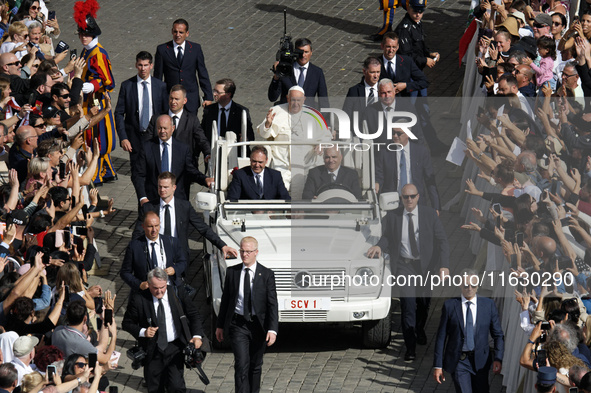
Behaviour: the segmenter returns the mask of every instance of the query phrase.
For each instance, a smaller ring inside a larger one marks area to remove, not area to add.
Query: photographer
[[[183,351],[189,344],[193,344],[196,348],[201,348],[203,332],[198,311],[195,305],[187,296],[183,290],[176,292],[172,286],[167,286],[168,277],[167,272],[160,268],[155,268],[148,273],[148,289],[132,293],[122,323],[123,329],[133,335],[146,353],[144,364],[144,376],[150,393],[163,391],[166,385],[169,391],[180,392],[186,391],[183,375],[184,356]]]
[[[268,89],[268,99],[273,102],[279,100],[276,104],[283,104],[287,102],[287,95],[290,88],[297,85],[304,89],[306,98],[306,104],[315,108],[328,108],[329,106],[327,87],[323,71],[320,67],[309,62],[312,55],[312,44],[310,40],[306,38],[300,38],[295,41],[295,51],[293,51],[290,36],[285,36],[282,40],[282,45],[279,51],[278,58],[273,67],[274,75]],[[293,62],[290,68],[289,64],[290,60]],[[318,101],[314,98],[318,95]]]

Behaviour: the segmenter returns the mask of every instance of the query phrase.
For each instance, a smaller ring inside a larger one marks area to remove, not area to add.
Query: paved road
[[[349,86],[358,82],[361,76],[361,63],[367,55],[380,53],[379,45],[364,39],[376,31],[381,17],[376,1],[255,1],[208,0],[184,1],[101,0],[98,22],[103,32],[100,41],[110,54],[117,84],[135,74],[135,54],[141,50],[155,51],[157,44],[170,40],[171,22],[178,17],[187,18],[190,24],[190,39],[202,45],[212,82],[223,77],[232,77],[237,85],[236,101],[250,107],[254,124],[261,122],[270,104],[266,98],[266,90],[271,74],[268,70],[273,61],[283,29],[282,9],[288,8],[288,33],[295,37],[306,36],[314,42],[313,62],[325,70],[330,96],[344,96]],[[403,361],[404,346],[400,332],[398,309],[393,323],[393,341],[386,350],[363,350],[359,337],[360,328],[347,326],[282,325],[277,344],[265,355],[262,391],[294,392],[431,392],[437,387],[430,377],[434,337],[442,301],[435,298],[427,331],[429,341],[427,347],[418,347],[418,359],[409,365]],[[461,82],[463,70],[458,68],[457,43],[463,31],[469,2],[454,0],[442,2],[434,0],[425,14],[425,29],[432,49],[441,52],[441,61],[435,69],[427,71],[431,95],[443,97],[434,101],[436,124],[443,140],[449,143],[457,132],[458,118],[440,115],[444,111],[454,111],[452,100]],[[97,223],[99,249],[108,271],[106,276],[92,277],[91,281],[117,292],[116,319],[120,324],[129,292],[117,275],[136,217],[136,198],[131,182],[128,155],[119,148],[113,155],[120,181],[102,187],[101,194],[116,198],[117,214]],[[208,357],[204,367],[212,382],[206,389],[189,370],[184,373],[190,391],[233,392],[233,359],[231,353],[212,353]],[[471,264],[474,258],[466,247],[468,237],[457,228],[464,222],[458,215],[444,212],[442,216],[451,245],[451,257],[456,269]],[[199,292],[196,298],[208,326],[209,310],[202,285],[201,242],[191,240],[192,260],[189,275]],[[142,371],[133,371],[124,354],[118,371],[110,373],[109,378],[124,393],[147,390],[140,386]],[[49,8],[56,10],[63,33],[61,38],[80,51],[71,10],[74,3],[52,0]],[[454,167],[437,157],[435,164],[441,198],[446,203],[459,189],[459,179],[447,175]],[[117,346],[124,352],[134,343],[132,337],[120,330]],[[454,391],[449,379],[438,391]],[[501,391],[499,377],[493,380],[494,391]],[[396,17],[397,22],[404,15],[401,11]]]

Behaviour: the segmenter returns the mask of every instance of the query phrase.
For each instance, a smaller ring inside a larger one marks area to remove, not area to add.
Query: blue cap
[[[553,367],[549,367],[545,366],[546,367],[539,367],[538,372],[537,379],[537,383],[548,385],[555,384],[556,380],[557,369]]]
[[[426,6],[426,0],[407,0],[406,2],[407,6],[407,10],[408,10],[408,6],[412,7],[414,10],[419,11],[424,11],[424,10]]]

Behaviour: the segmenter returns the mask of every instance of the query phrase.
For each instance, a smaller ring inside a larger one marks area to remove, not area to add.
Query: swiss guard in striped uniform
[[[107,100],[115,86],[110,60],[106,51],[99,43],[97,37],[102,33],[95,19],[99,4],[94,0],[86,0],[85,2],[79,1],[74,4],[74,18],[78,26],[78,34],[81,42],[84,47],[80,56],[86,60],[86,65],[82,75],[84,99],[83,106],[85,114],[91,106],[99,105],[99,111],[108,105]],[[116,131],[114,117],[110,110],[102,121],[85,132],[85,139],[88,146],[93,146],[92,139],[98,137],[100,148],[100,157],[97,170],[93,178],[95,184],[116,180],[116,173],[113,167],[110,154],[116,145]]]

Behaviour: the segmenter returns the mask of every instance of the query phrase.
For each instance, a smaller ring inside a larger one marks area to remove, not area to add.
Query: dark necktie
[[[158,261],[156,252],[155,248],[156,242],[152,242],[151,245],[151,257],[152,269],[158,267]]]
[[[148,128],[149,122],[149,97],[148,84],[146,81],[142,81],[143,88],[142,105],[142,114],[140,122],[140,127],[142,132],[143,132]]]
[[[376,101],[376,97],[374,92],[374,88],[372,87],[371,86],[366,106],[372,105]]]
[[[300,73],[298,79],[298,86],[303,88],[305,79],[304,76],[305,67],[299,67],[300,71]]]
[[[167,333],[166,322],[166,318],[163,304],[161,299],[158,299],[158,310],[157,314],[158,326],[158,330],[157,335],[158,333],[157,343],[158,347],[161,352],[164,352],[168,345]]]
[[[170,205],[167,204],[163,207],[165,207],[165,215],[164,224],[165,222],[164,234],[168,236],[172,236],[171,223]]]
[[[403,149],[399,152],[401,152],[400,159],[399,172],[400,180],[399,189],[398,187],[399,193],[400,193],[403,187],[408,183],[407,172],[407,164],[405,154],[405,150]]]
[[[467,308],[466,315],[465,340],[464,347],[464,351],[474,351],[474,333],[473,318],[471,310],[472,301],[467,301],[466,304]]]
[[[177,55],[177,60],[180,68],[181,64],[182,66],[183,54],[182,47],[180,46],[176,49],[178,50]]]
[[[244,297],[243,295],[244,300],[243,305],[243,316],[247,321],[251,321],[251,300],[250,277],[250,268],[245,268],[244,272],[245,272],[244,276],[243,287]]]
[[[392,62],[390,61],[388,61],[387,70],[386,70],[389,77],[393,82],[395,77],[394,72],[392,66]]]
[[[220,133],[218,134],[222,136],[225,135],[225,134],[227,126],[226,113],[226,108],[221,108],[220,121],[220,129],[219,127]]]
[[[336,174],[334,173],[329,173],[331,178],[331,183],[337,182],[336,181]]]
[[[175,130],[176,131],[178,120],[178,116],[174,115],[172,119],[173,119],[173,123]]]
[[[259,199],[263,199],[264,191],[263,192],[263,187],[261,181],[261,175],[259,174],[258,173],[255,177],[255,181],[257,188],[259,196]]]
[[[409,212],[408,217],[408,231],[409,241],[411,249],[411,253],[414,258],[417,258],[419,254],[418,248],[416,240],[413,219],[412,220],[413,214]]]
[[[163,142],[163,148],[161,166],[161,172],[168,172],[169,170],[169,159],[168,144],[165,142]]]

